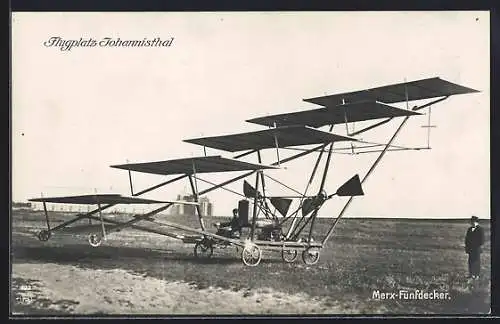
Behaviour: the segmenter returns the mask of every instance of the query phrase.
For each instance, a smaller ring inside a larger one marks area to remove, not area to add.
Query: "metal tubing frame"
[[[226,185],[232,183],[241,179],[249,176],[256,172],[258,172],[257,170],[253,170],[244,174],[230,179],[218,184],[206,189],[199,192],[199,195],[202,195]],[[322,145],[297,154],[290,157],[284,159],[279,162],[282,164],[288,162],[308,154],[310,154],[318,150],[319,149],[323,149],[324,147],[328,145],[329,144],[322,144]],[[253,153],[257,150],[254,150],[250,152],[247,152],[243,155],[247,155],[251,153]],[[277,165],[277,162],[275,162],[270,165],[274,166]]]
[[[108,230],[108,234],[109,233],[116,230],[127,227],[136,223],[142,220],[150,217],[169,208],[172,204],[171,202],[165,206],[161,207],[143,215],[139,215],[133,219],[125,223],[121,223],[116,227],[111,230]],[[198,195],[202,195],[209,192],[219,188],[223,186],[234,182],[251,175],[252,174],[260,171],[254,170],[238,176],[206,189],[198,193]],[[178,177],[164,182],[141,191],[134,195],[137,196],[156,189],[173,182],[189,176],[187,173],[183,175]],[[280,163],[285,163],[300,157],[311,153],[318,149],[324,148],[327,144],[323,144],[308,151],[299,153],[284,160]],[[61,228],[82,218],[87,218],[93,214],[99,211],[99,209],[90,212],[60,225]],[[115,205],[111,204],[105,206],[100,209],[100,211]],[[239,157],[250,154],[257,150],[253,150],[243,154]],[[276,162],[271,165],[275,165],[278,163]]]
[[[294,215],[293,220],[291,225],[286,234],[285,239],[289,239],[293,232],[294,232],[298,217],[297,214],[299,211],[305,198],[313,198],[311,197],[306,197],[305,195],[310,186],[315,175],[322,157],[323,157],[324,149],[321,149],[320,153],[319,154],[310,177],[309,176],[309,180],[307,183],[305,191],[304,189],[304,194],[301,198],[299,202],[299,206],[296,211],[295,216],[293,213],[290,215]],[[299,220],[299,224],[304,219],[306,215],[302,215],[301,219]]]
[[[84,214],[81,214],[74,218],[56,226],[54,228],[48,229],[49,233],[52,233],[83,218],[93,219],[91,216],[96,213],[117,205],[115,204],[107,204]],[[323,152],[323,149],[329,144],[323,144],[313,148],[302,152],[274,163],[270,165],[279,165],[298,158],[320,150]],[[179,180],[188,176],[187,173],[176,178],[172,179],[166,181],[133,194],[133,196],[139,196],[143,194],[162,187],[166,185]],[[239,176],[207,189],[198,194],[201,195],[248,176],[256,172],[257,171],[252,171],[240,176]],[[412,109],[416,111],[435,104],[448,98],[447,96],[421,106]],[[258,150],[250,150],[234,157],[236,159],[246,156],[257,151]],[[366,128],[352,134],[359,134],[372,128]],[[167,208],[162,207],[150,213],[154,212],[159,213]],[[45,212],[47,220],[48,218],[48,212]]]
[[[255,192],[253,210],[252,224],[250,236],[252,243],[255,239],[255,234],[257,215],[257,209],[258,191],[259,177],[261,176],[261,172],[263,171],[258,171],[256,175],[256,181]]]
[[[382,158],[385,154],[391,144],[411,116],[406,116],[397,129],[391,138],[377,158],[361,181],[362,185],[364,182],[373,171]],[[338,222],[345,212],[349,206],[354,196],[351,196],[346,203],[333,223],[330,228],[322,242],[322,245],[326,244]],[[411,109],[413,111],[417,111],[447,99],[449,96],[444,97],[428,103],[421,106],[416,106]]]
[[[254,150],[250,150],[246,152],[245,152],[233,157],[234,159],[238,159],[245,156],[253,153],[257,151],[257,149],[252,149]]]
[[[148,221],[153,224],[177,229],[210,237],[213,239],[218,239],[233,245],[244,246],[245,242],[241,240],[233,239],[222,236],[212,233],[191,228],[187,226],[166,221],[159,222],[149,219],[143,219],[144,221]],[[290,242],[274,242],[254,240],[254,243],[265,245],[264,249],[272,250],[273,249],[280,250],[287,247],[292,248],[302,248],[304,249],[310,246],[314,246],[321,247],[321,243],[314,243],[310,244],[306,243]],[[175,234],[138,225],[130,225],[131,228],[137,229],[143,231],[179,239],[179,236],[184,234]],[[107,223],[114,224],[118,226],[124,225],[124,223],[109,218],[103,217],[103,221]],[[88,216],[92,219],[100,221],[100,218],[96,216]]]
[[[46,204],[45,200],[43,203],[43,207],[46,219],[47,229],[50,234],[51,231],[50,224],[49,220],[48,213],[46,205]]]
[[[219,188],[223,189],[230,192],[234,194],[242,197],[244,198],[246,197],[242,194],[238,192],[231,189],[226,188],[223,186],[219,186]],[[216,186],[216,184],[212,182],[202,178],[198,176],[195,177],[193,176],[197,181],[201,181],[213,186]]]
[[[198,192],[196,182],[195,184],[196,178],[193,182],[193,178],[190,174],[189,176],[189,180],[191,188],[193,193],[194,201],[197,202],[198,202]],[[204,225],[200,204],[196,205],[196,210],[198,214],[198,217],[200,225],[203,231],[205,231],[205,225]],[[194,167],[194,162],[193,165]]]
[[[322,179],[318,193],[318,197],[324,189],[328,172],[330,166],[332,153],[334,144],[334,142],[330,143],[330,147],[329,151],[325,165],[325,168],[323,174]],[[315,209],[311,217],[312,218],[308,237],[308,242],[312,241],[311,240],[314,225],[317,214],[323,203],[322,201],[322,203],[315,207]]]
[[[390,143],[394,140],[396,136],[405,124],[409,117],[405,117],[405,118],[389,141],[388,145],[386,145],[384,149],[379,155],[366,174],[361,181],[361,184],[365,183],[364,182],[377,165],[381,159],[385,154]],[[346,203],[333,223],[322,242],[325,245],[327,241],[333,232],[334,229],[336,225],[340,219],[341,218],[354,197],[355,196],[351,196]]]
[[[287,232],[286,237],[287,240],[290,237],[294,230],[298,216],[297,215],[302,205],[303,201],[308,189],[312,182],[318,167],[321,159],[324,152],[324,148],[329,144],[325,144],[321,147],[322,148],[318,147],[314,150],[315,152],[319,150],[320,153],[317,159],[314,167],[312,172],[301,199],[299,202],[299,205],[296,211],[296,212],[291,214],[291,217],[294,217],[291,225]],[[329,132],[333,131],[334,124],[330,125]],[[283,224],[285,220],[284,220],[279,224]],[[305,216],[304,214],[301,219],[302,220]]]
[[[49,233],[52,233],[58,230],[66,227],[66,226],[78,221],[78,220],[87,218],[90,219],[95,219],[91,217],[91,216],[102,211],[114,206],[118,204],[107,204],[91,211],[83,214],[78,215],[73,219],[67,221],[49,230]],[[159,188],[166,185],[179,180],[186,177],[188,175],[183,175],[178,177],[168,180],[159,184],[148,188],[134,194],[133,196],[139,196],[143,194]],[[161,211],[165,209],[159,210]],[[48,218],[48,214],[47,215]]]
[[[151,229],[143,226],[137,225],[130,225],[130,228],[138,229],[139,230],[152,233],[171,237],[175,238],[179,238],[174,234],[171,233],[160,231],[161,230]],[[102,218],[104,222],[116,225],[123,225],[123,222],[116,221],[116,220],[104,217]],[[95,216],[89,216],[90,219],[99,220],[99,218]],[[146,221],[149,219],[143,219]],[[157,223],[155,222],[155,224],[159,224]]]
[[[145,214],[139,215],[135,215],[133,219],[126,222],[120,224],[108,230],[108,233],[116,232],[124,228],[130,227],[132,225],[142,220],[144,220],[161,212],[165,210],[170,207],[174,203],[169,203],[164,206],[149,212]]]
[[[142,215],[137,215],[133,217],[135,218],[118,226],[114,228],[113,227],[113,231],[117,231],[123,228],[125,228],[142,220],[148,218],[157,214],[167,209],[174,204],[172,203],[168,203],[168,204],[162,207],[156,209],[147,213]],[[149,188],[142,191],[134,195],[137,196],[156,189],[167,184],[177,181],[188,176],[189,175],[184,175],[171,179],[160,184]],[[114,204],[110,205],[108,205],[109,207],[114,206]],[[112,231],[107,231],[110,232]]]
[[[196,196],[201,195],[251,175],[256,172],[256,196],[254,199],[254,211],[251,237],[254,242],[255,229],[255,225],[257,210],[258,181],[259,175],[263,177],[261,170],[254,170],[238,176],[219,184],[204,190],[196,194]],[[324,148],[329,144],[327,143],[284,159],[271,164],[272,165],[279,165],[320,150],[322,153]],[[362,181],[363,182],[378,163],[389,147],[395,137],[399,132],[410,116],[406,116],[404,120],[394,135],[372,167]],[[171,203],[166,206],[157,209],[144,215],[138,217],[121,225],[131,225],[143,219],[145,219],[166,209],[172,205]],[[354,196],[351,196],[348,202],[330,229],[322,244],[324,244],[332,233],[335,226]],[[139,195],[151,191],[174,181],[168,181],[153,187],[149,188],[138,193],[135,195]],[[414,107],[413,110],[419,110],[448,98],[449,97],[445,97],[419,107]],[[259,150],[251,150],[235,157],[237,159],[255,152]],[[178,180],[189,175],[186,174],[173,180]],[[365,129],[355,133],[359,134],[369,129]],[[200,206],[198,204],[197,209],[200,216],[201,214],[199,211]],[[207,233],[202,226],[203,234]],[[113,206],[109,205],[103,208],[103,209]],[[331,143],[331,149],[333,148],[333,143]],[[192,179],[190,176],[189,178],[192,184]],[[200,221],[202,223],[201,218]]]
[[[362,133],[374,128],[382,125],[389,122],[393,119],[393,116],[382,121],[366,127],[362,129],[352,133],[348,133],[348,136],[354,136]]]
[[[166,221],[159,223],[149,219],[141,219],[150,222],[154,224],[178,229],[211,237],[220,239],[236,245],[242,246],[245,244],[238,240],[228,238],[211,233],[204,231],[191,228],[187,226],[182,225]],[[129,227],[143,231],[179,239],[178,235],[163,231],[149,228],[143,226],[131,224]],[[106,222],[117,225],[116,227],[126,224],[109,218],[103,217],[103,221]],[[95,220],[99,220],[99,218],[95,216],[90,216],[90,218]]]
[[[263,203],[265,208],[270,211],[270,209],[265,198],[265,181],[264,174],[262,174],[260,178],[261,179],[262,191]],[[261,164],[262,164],[262,160],[260,150],[257,150],[258,163]],[[271,212],[273,219],[276,219],[276,215],[275,214]]]
[[[288,186],[282,182],[266,174],[263,174],[263,176],[268,178],[284,187],[300,195],[300,197],[302,197],[304,196],[300,191],[296,190],[293,188],[289,186]]]
[[[296,230],[293,231],[289,238],[290,238],[291,236],[292,240],[296,240],[300,234],[309,223],[311,221],[312,215],[311,213],[311,216],[307,218],[305,222],[302,225],[301,223],[300,229]],[[306,218],[307,214],[304,216],[302,216],[301,221]],[[313,210],[316,211],[316,208]]]
[[[131,172],[129,169],[128,172],[129,180],[131,193],[132,197],[134,195],[133,190],[133,186],[132,181]]]
[[[104,223],[102,215],[102,213],[103,212],[99,211],[99,217],[100,219],[102,231],[103,236],[106,241],[106,232]],[[99,210],[100,210],[101,207],[100,203],[98,203],[98,206]]]
[[[189,232],[196,233],[207,237],[216,238],[226,242],[234,244],[239,246],[243,246],[244,242],[243,241],[222,236],[209,232],[192,228],[187,226],[171,222],[165,221],[160,222],[162,223],[154,223],[161,225],[178,229],[183,230]]]
[[[84,214],[79,215],[73,219],[65,222],[51,229],[47,214],[45,201],[44,206],[49,233],[54,232],[84,218],[93,219],[97,219],[91,216],[96,213],[100,213],[105,210],[118,204],[110,204],[102,206],[99,205],[97,209]],[[133,190],[130,169],[129,171],[129,178],[132,196],[139,196],[143,194],[159,188],[176,181],[189,176],[190,175],[185,174],[176,178],[171,179],[133,194]],[[321,144],[321,145],[276,162],[270,165],[279,165],[320,150],[323,152],[323,149],[329,144]],[[241,175],[199,192],[198,195],[201,195],[248,176],[256,172],[263,172],[254,170],[243,175]],[[122,226],[132,225],[136,222],[156,214],[166,209],[172,205],[171,202],[165,206],[161,207],[146,214],[138,217],[128,222],[119,224]],[[412,109],[416,111],[444,100],[448,98],[447,96],[421,106]],[[350,135],[356,135],[380,125],[389,121],[389,120],[376,124],[356,132]],[[259,150],[251,150],[233,157],[237,159],[255,152]],[[337,221],[333,225],[327,236],[323,242],[326,242],[330,235]],[[379,157],[383,156],[387,150],[387,145],[386,148]],[[348,206],[353,197],[351,197],[346,205]],[[339,219],[345,209],[345,207],[337,219]],[[407,115],[404,122],[410,117]],[[256,208],[256,204],[254,204],[254,209]],[[198,212],[200,207],[197,206]]]
[[[423,150],[429,150],[432,148],[428,147],[417,147],[415,148],[399,148],[389,149],[386,151],[407,151],[411,150],[413,151],[418,150],[416,151]],[[354,153],[354,155],[362,154],[366,154],[373,153],[381,152],[384,150],[367,150],[365,151],[359,151]],[[348,153],[344,153],[344,154],[348,154]],[[349,153],[351,155],[353,154],[351,154]]]

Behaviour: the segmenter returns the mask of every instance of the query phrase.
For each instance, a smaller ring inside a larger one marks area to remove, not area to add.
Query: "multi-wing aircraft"
[[[321,250],[332,235],[337,224],[346,211],[354,197],[364,194],[362,186],[388,151],[429,149],[431,147],[405,147],[392,144],[410,118],[421,115],[424,108],[428,109],[430,127],[430,108],[454,95],[474,93],[478,91],[436,77],[420,80],[389,85],[357,91],[304,99],[304,101],[320,106],[312,109],[254,118],[246,121],[266,127],[258,131],[189,139],[184,142],[203,146],[205,155],[171,160],[114,165],[110,167],[128,171],[131,190],[131,197],[117,194],[93,194],[89,195],[30,199],[43,203],[46,219],[47,229],[39,232],[38,237],[41,241],[46,241],[56,232],[81,219],[97,220],[101,225],[100,232],[89,234],[89,243],[96,248],[107,235],[125,228],[131,228],[179,239],[186,243],[194,244],[195,257],[211,257],[215,247],[235,246],[242,249],[241,258],[245,265],[257,266],[262,258],[262,251],[279,251],[284,262],[295,262],[300,251],[304,263],[311,265],[318,262]],[[233,235],[219,229],[215,233],[207,228],[198,201],[201,196],[241,180],[243,184],[243,197],[238,204],[238,228],[241,234]],[[357,174],[348,175],[344,184],[332,193],[327,193],[325,187],[333,153],[357,154],[366,153],[379,153],[362,178]],[[284,164],[312,153],[317,153],[316,162],[312,166],[306,189],[302,192],[294,189],[269,175],[269,170],[281,168]],[[96,208],[54,227],[50,226],[46,203],[94,204]],[[194,202],[137,198],[145,194],[180,180],[188,180]],[[328,231],[321,240],[312,239],[315,232],[315,222],[324,203],[335,197],[349,197],[337,216],[333,219]],[[155,216],[175,204],[190,204],[195,206],[199,228],[167,221],[158,222]],[[102,211],[118,204],[148,204],[161,206],[152,211],[139,215],[132,215],[128,221],[120,221],[103,215]],[[131,172],[155,174],[169,179],[149,188],[134,193]],[[385,143],[368,142],[357,136],[390,123],[397,122],[397,128]],[[211,173],[223,173],[244,172],[239,175],[217,184],[202,179],[200,175]],[[268,195],[266,191],[266,181],[272,181],[283,187],[294,191],[295,195]],[[263,164],[261,152],[265,150],[276,150],[276,161],[269,164]],[[220,155],[206,155],[206,147],[220,151],[239,154],[231,158]],[[371,123],[356,131],[349,131],[348,124],[358,122]],[[308,195],[308,188],[319,175],[319,191]],[[346,134],[332,134],[333,126],[346,124]],[[295,148],[299,153],[280,159],[280,151]],[[209,188],[198,191],[198,180],[212,184]],[[255,155],[255,162],[248,162],[240,159]],[[152,228],[137,223],[151,222],[157,226]],[[350,144],[339,148],[333,148],[337,142]],[[415,101],[430,100],[424,104],[413,105]],[[290,210],[293,201],[298,202],[298,208]],[[395,107],[397,103],[406,104],[406,108]],[[317,172],[323,162],[323,172]],[[255,175],[252,183],[246,180]],[[171,230],[183,231],[182,235]]]

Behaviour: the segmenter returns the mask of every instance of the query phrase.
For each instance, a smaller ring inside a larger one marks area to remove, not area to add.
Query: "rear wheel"
[[[320,249],[317,247],[309,247],[303,251],[302,254],[302,258],[304,263],[308,265],[312,265],[316,264],[319,260],[320,254]]]
[[[256,266],[260,263],[262,255],[261,250],[256,244],[252,243],[245,246],[242,253],[242,260],[245,265],[250,266]]]
[[[89,244],[93,247],[99,247],[102,243],[102,236],[99,234],[91,233],[90,235],[89,233],[88,240]]]
[[[212,256],[213,252],[213,245],[208,242],[209,241],[203,240],[196,243],[194,249],[194,253],[197,258],[209,258]]]
[[[41,241],[48,241],[51,236],[51,233],[47,230],[41,230],[37,235],[38,239]]]

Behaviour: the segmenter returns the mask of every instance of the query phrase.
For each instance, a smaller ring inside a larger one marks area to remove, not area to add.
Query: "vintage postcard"
[[[136,316],[353,315],[490,314],[490,22],[488,11],[383,12],[12,12],[12,122],[11,316],[83,316],[118,315]]]

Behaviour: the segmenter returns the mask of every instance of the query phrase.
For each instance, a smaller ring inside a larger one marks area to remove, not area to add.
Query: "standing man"
[[[469,278],[475,279],[479,279],[480,269],[480,259],[481,247],[484,242],[484,234],[483,227],[479,226],[478,217],[472,216],[470,221],[471,225],[468,229],[466,233],[465,240],[465,251],[468,255],[468,262]]]

